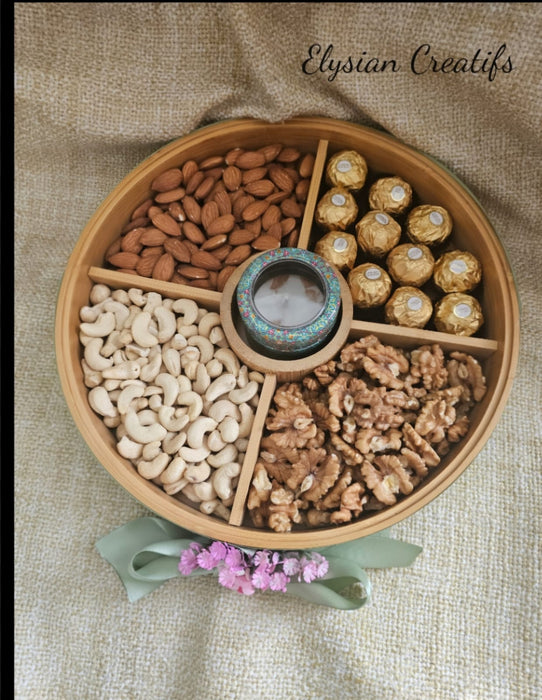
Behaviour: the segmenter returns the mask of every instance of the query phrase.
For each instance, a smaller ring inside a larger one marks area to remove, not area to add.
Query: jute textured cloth
[[[370,700],[533,700],[542,696],[540,672],[541,379],[540,360],[542,278],[540,196],[542,7],[535,3],[263,3],[15,3],[16,230],[15,323],[16,436],[15,451],[15,696],[20,700],[99,700],[363,698]],[[102,200],[134,166],[162,145],[199,127],[225,118],[254,117],[276,121],[302,115],[322,115],[379,127],[440,160],[465,182],[481,202],[508,252],[521,301],[521,347],[517,376],[503,416],[485,447],[459,480],[435,501],[392,529],[392,536],[423,546],[423,552],[410,568],[372,571],[373,602],[355,612],[339,612],[275,593],[245,597],[221,588],[213,578],[171,581],[136,603],[129,603],[116,572],[96,553],[95,541],[116,527],[147,513],[96,461],[74,425],[58,382],[54,344],[55,304],[63,272],[79,234]],[[397,70],[337,72],[309,55],[313,44],[331,46],[333,60],[395,60]],[[431,54],[438,68],[447,57],[466,57],[466,72],[425,71]],[[489,72],[492,59],[503,44],[496,74]]]

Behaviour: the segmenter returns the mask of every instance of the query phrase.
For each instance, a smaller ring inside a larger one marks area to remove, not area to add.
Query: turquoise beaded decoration
[[[341,300],[341,291],[337,273],[321,256],[304,249],[283,247],[266,251],[253,260],[241,276],[236,291],[236,296],[240,318],[250,339],[257,345],[274,356],[287,357],[305,356],[321,347],[335,327],[340,314]],[[321,310],[313,320],[303,325],[286,327],[272,324],[260,314],[254,304],[254,296],[258,283],[264,274],[268,274],[274,266],[278,275],[284,266],[307,272],[318,281],[324,293],[324,302]]]

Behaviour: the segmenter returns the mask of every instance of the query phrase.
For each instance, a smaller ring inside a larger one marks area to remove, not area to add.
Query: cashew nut
[[[174,457],[170,462],[165,470],[160,474],[160,479],[163,484],[172,484],[179,481],[183,477],[187,464],[181,457]]]
[[[241,465],[236,462],[229,462],[219,467],[213,474],[211,478],[211,481],[218,497],[224,501],[230,498],[234,493],[233,479],[239,476],[241,469]]]
[[[115,316],[112,312],[106,311],[101,313],[93,323],[84,322],[80,324],[80,331],[84,334],[91,337],[103,337],[107,336],[115,330],[116,324]]]
[[[212,452],[218,452],[228,444],[223,440],[218,430],[212,430],[209,434],[207,438],[207,445]]]
[[[129,361],[127,360],[113,365],[112,367],[102,370],[102,377],[109,379],[136,379],[140,376],[141,366],[137,361]]]
[[[239,438],[248,438],[251,432],[254,419],[254,413],[252,409],[247,403],[242,403],[238,405],[241,415],[241,419],[239,425]]]
[[[198,325],[198,331],[199,335],[209,338],[211,330],[215,327],[220,325],[221,321],[220,316],[217,312],[211,312],[206,313],[201,319]]]
[[[187,430],[187,443],[191,448],[198,449],[203,445],[203,440],[205,433],[212,431],[218,426],[215,420],[207,416],[200,416],[193,421],[189,426]]]
[[[173,312],[162,305],[154,309],[154,315],[158,322],[158,333],[157,338],[159,343],[164,343],[170,340],[176,332],[176,318]]]
[[[215,489],[210,481],[203,481],[202,483],[193,483],[193,492],[197,497],[203,501],[207,501],[216,498],[217,496]]]
[[[140,422],[139,415],[133,409],[129,409],[126,413],[124,423],[128,436],[137,442],[144,444],[156,441],[161,441],[167,434],[167,430],[158,422],[148,425],[144,425]]]
[[[166,369],[167,369],[168,373],[175,377],[179,377],[181,370],[181,364],[179,352],[178,350],[172,347],[170,347],[162,351],[162,360]]]
[[[223,505],[218,499],[209,500],[201,502],[199,507],[201,512],[208,515],[214,514],[218,516],[227,521],[229,520],[231,514],[230,510]]]
[[[206,365],[199,362],[197,366],[196,371],[195,378],[192,387],[198,394],[203,395],[209,386],[211,382],[211,378],[210,378],[206,368]]]
[[[118,441],[116,446],[119,454],[127,459],[132,460],[137,460],[141,457],[143,448],[142,444],[135,442],[130,439],[125,435]]]
[[[138,384],[131,384],[123,388],[117,400],[117,409],[120,414],[125,414],[130,407],[134,399],[143,396],[145,386],[142,382]]]
[[[170,460],[170,456],[164,453],[160,453],[151,461],[140,460],[137,464],[138,473],[145,478],[150,480],[159,477],[166,467]]]
[[[218,428],[219,432],[222,439],[225,443],[234,443],[239,436],[239,423],[236,419],[231,416],[227,416],[219,423]]]
[[[113,359],[104,357],[99,353],[104,343],[103,339],[97,337],[92,339],[84,346],[84,358],[87,364],[90,369],[101,372],[113,365]]]
[[[182,446],[186,443],[186,433],[183,431],[176,433],[169,433],[162,441],[162,448],[165,452],[169,454],[173,454],[177,453]]]
[[[191,325],[195,323],[198,315],[198,306],[195,301],[187,299],[176,299],[172,305],[172,310],[176,313],[181,315],[179,319],[183,325]]]
[[[237,404],[247,403],[255,396],[258,391],[259,386],[256,381],[250,381],[243,387],[231,390],[228,394],[228,398],[233,402]]]
[[[165,373],[161,373],[154,379],[154,384],[162,388],[164,392],[163,401],[163,405],[172,406],[177,399],[179,387],[176,378],[169,374]]]
[[[203,401],[200,395],[193,391],[186,391],[177,395],[177,404],[181,406],[188,406],[188,415],[190,422],[194,421],[201,413],[203,409]]]
[[[233,374],[236,378],[240,368],[240,363],[237,357],[230,348],[225,347],[217,349],[213,356],[221,362],[228,372]]]
[[[134,317],[131,327],[131,331],[135,342],[142,347],[151,347],[159,343],[158,337],[150,332],[151,314],[149,311],[142,311]]]
[[[129,309],[127,305],[117,300],[109,299],[104,302],[103,309],[108,312],[113,312],[115,316],[115,328],[119,330],[123,329],[126,321],[129,315]]]
[[[95,284],[91,289],[89,297],[91,304],[95,305],[99,304],[103,302],[111,296],[111,291],[109,287],[103,284]]]
[[[211,468],[207,462],[204,460],[198,463],[188,464],[186,468],[184,473],[184,477],[191,483],[198,483],[205,482],[209,477],[211,472]]]
[[[198,448],[192,448],[187,446],[183,446],[179,449],[178,454],[181,457],[187,462],[193,463],[197,463],[202,461],[208,458],[210,454],[210,450],[204,445]]]
[[[217,468],[229,462],[234,462],[238,456],[238,452],[236,447],[232,444],[228,444],[218,452],[208,456],[207,460],[210,466]]]
[[[213,380],[207,389],[204,396],[205,400],[209,402],[214,402],[219,397],[233,390],[236,385],[236,376],[231,373],[225,373]]]
[[[112,291],[111,296],[112,299],[121,303],[127,307],[131,304],[129,295],[127,291],[123,289],[117,289]]]
[[[95,412],[102,416],[113,417],[113,418],[117,416],[118,412],[112,402],[108,392],[103,386],[97,386],[89,391],[88,396],[88,400],[91,407]]]
[[[233,418],[238,422],[241,418],[241,413],[238,406],[229,400],[227,399],[220,399],[211,405],[208,411],[208,415],[214,419],[217,423],[221,423],[227,415]]]
[[[208,374],[211,379],[213,379],[217,377],[221,374],[223,370],[223,366],[221,362],[217,359],[213,357],[206,365],[206,369]]]

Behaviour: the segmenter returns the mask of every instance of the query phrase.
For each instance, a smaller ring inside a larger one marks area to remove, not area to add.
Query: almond
[[[172,255],[166,252],[157,260],[152,271],[152,278],[163,281],[170,281],[174,273],[176,264]]]
[[[247,205],[242,211],[242,217],[244,221],[253,221],[264,213],[269,206],[269,202],[265,200],[258,200]]]
[[[254,233],[256,236],[260,234],[262,229],[261,222],[261,217],[259,217],[252,221],[248,221],[244,222],[244,228]]]
[[[213,236],[205,241],[201,246],[201,250],[205,250],[212,251],[215,249],[220,247],[227,242],[228,238],[227,234],[221,234]]]
[[[188,278],[182,276],[176,271],[175,271],[170,281],[176,284],[190,285],[190,280],[188,280]]]
[[[228,279],[235,270],[235,266],[231,265],[226,265],[218,274],[216,285],[217,287],[217,291],[222,292]]]
[[[179,168],[171,168],[159,174],[151,183],[151,189],[158,192],[165,192],[173,189],[179,187],[183,180],[183,174]]]
[[[191,256],[190,264],[197,268],[202,268],[208,270],[212,270],[217,271],[221,269],[222,265],[221,261],[216,258],[212,253],[203,250],[199,250]]]
[[[189,251],[191,255],[199,250],[199,246],[188,239],[184,239],[183,242]]]
[[[238,157],[243,153],[244,153],[244,149],[240,148],[241,147],[237,147],[227,152],[224,159],[227,165],[234,165]]]
[[[223,261],[225,265],[238,265],[246,260],[252,254],[252,250],[251,246],[247,244],[248,245],[241,245],[234,247],[227,257]]]
[[[154,215],[151,220],[154,226],[170,236],[181,236],[181,229],[179,224],[168,212],[161,212]]]
[[[177,221],[182,222],[186,220],[186,215],[179,201],[175,201],[170,204],[168,208],[168,213]]]
[[[311,153],[307,153],[300,161],[298,169],[299,173],[302,178],[309,178],[312,174],[315,160],[315,156]]]
[[[281,143],[275,143],[277,144],[272,144],[264,146],[259,149],[258,148],[259,152],[263,153],[265,158],[268,163],[276,159],[276,158],[281,151],[283,147]]]
[[[280,224],[282,235],[283,236],[288,234],[295,228],[296,224],[296,219],[291,217],[281,219]]]
[[[262,216],[262,226],[266,231],[272,225],[280,221],[282,217],[282,213],[279,207],[275,204],[271,204],[267,209]]]
[[[265,197],[271,194],[275,189],[275,185],[271,180],[267,179],[261,179],[249,183],[245,185],[245,191],[248,193],[257,197]]]
[[[121,250],[126,252],[130,252],[138,254],[143,249],[143,245],[140,240],[142,234],[145,229],[141,228],[135,228],[130,231],[123,236],[121,240]]]
[[[212,284],[210,279],[196,278],[198,279],[194,279],[190,280],[190,286],[193,287],[203,289],[208,289],[208,290],[212,289]]]
[[[108,257],[108,262],[112,265],[119,268],[135,269],[140,259],[140,257],[136,253],[120,251]]]
[[[153,203],[153,198],[148,198],[133,211],[131,218],[132,220],[143,217],[147,217],[147,212],[149,208]]]
[[[197,188],[194,193],[194,197],[199,200],[204,200],[209,194],[215,184],[215,178],[211,176],[206,176],[202,181]]]
[[[240,169],[234,165],[230,165],[224,169],[222,176],[223,181],[227,190],[232,191],[237,190],[240,186],[242,182],[242,174]]]
[[[292,230],[290,234],[288,236],[286,245],[289,247],[296,247],[298,243],[299,237],[299,229],[295,228],[297,229]]]
[[[146,277],[151,277],[154,268],[156,263],[160,257],[160,254],[156,255],[143,257],[142,256],[135,269],[138,275]]]
[[[185,188],[186,186],[186,193],[189,195],[193,195],[198,187],[202,183],[205,178],[204,172],[198,169],[190,178],[186,183]]]
[[[201,211],[201,224],[206,231],[210,223],[220,216],[220,213],[218,205],[216,201],[212,200],[207,202],[202,206]]]
[[[232,203],[232,212],[234,216],[236,221],[242,221],[243,219],[242,215],[245,208],[250,204],[256,201],[252,195],[245,194],[243,190],[240,195],[241,196],[236,197]]]
[[[229,255],[232,250],[232,245],[227,244],[223,244],[222,246],[213,250],[213,255],[222,262],[223,262],[228,255]]]
[[[261,166],[263,167],[254,168],[247,170],[242,173],[242,184],[245,185],[261,179],[265,177],[267,173],[267,166]]]
[[[221,216],[220,216],[210,223],[207,229],[207,234],[211,236],[228,233],[232,230],[235,224],[235,219],[233,214],[226,214]]]
[[[271,181],[281,190],[288,192],[292,192],[295,186],[295,184],[291,176],[287,173],[285,168],[276,164],[272,164],[269,168],[268,174]]]
[[[238,156],[235,162],[236,166],[244,170],[263,166],[267,162],[264,154],[260,152],[248,150]]]
[[[174,201],[182,199],[186,192],[184,188],[180,187],[163,192],[157,194],[154,201],[160,204],[166,203],[168,204]]]
[[[158,246],[152,246],[143,248],[140,254],[140,257],[144,257],[156,255],[158,256],[162,255],[165,251],[164,245],[160,245]],[[169,238],[168,236],[168,240],[177,240],[179,239]]]
[[[121,238],[119,237],[110,244],[106,251],[104,256],[105,260],[109,261],[109,258],[113,255],[121,251]]]
[[[298,201],[302,202],[306,201],[310,185],[310,179],[301,179],[297,184],[295,188],[295,194]]]
[[[280,205],[281,210],[285,217],[290,217],[299,218],[302,216],[304,209],[303,205],[295,200],[296,199],[292,197],[284,200]]]
[[[209,271],[205,269],[196,267],[189,265],[181,265],[176,269],[181,275],[191,280],[202,279],[207,279],[209,275]]]
[[[205,242],[206,238],[204,234],[201,230],[196,224],[191,221],[187,221],[182,224],[182,232],[185,237],[190,241],[198,246]]]
[[[270,204],[280,204],[282,201],[290,196],[289,192],[282,190],[275,192],[265,198]]]
[[[210,156],[201,161],[199,167],[202,170],[208,170],[216,168],[220,166],[224,163],[224,158],[221,156]]]
[[[267,235],[271,236],[275,238],[279,241],[282,239],[283,234],[281,224],[281,222],[276,222],[270,226],[267,231]]]
[[[272,235],[267,234],[263,234],[255,239],[251,244],[254,249],[260,251],[276,248],[280,247],[280,241]]]
[[[219,215],[222,215],[232,213],[232,204],[230,199],[228,195],[225,191],[217,191],[214,195],[213,199],[216,203],[218,207]]]
[[[187,243],[177,238],[168,238],[164,243],[164,249],[174,257],[178,261],[184,263],[189,263],[191,258],[191,253],[186,244]]]
[[[167,238],[167,234],[155,227],[150,227],[143,230],[140,239],[140,243],[146,246],[155,246],[162,245]]]
[[[199,166],[195,160],[188,160],[182,165],[183,183],[187,183],[194,174],[199,170]]]
[[[182,205],[186,214],[187,218],[191,221],[196,224],[201,224],[201,207],[199,203],[190,195],[186,195],[182,201]]]
[[[249,243],[253,241],[257,237],[256,233],[247,229],[237,229],[231,233],[228,238],[228,242],[233,246],[241,245]]]
[[[145,227],[149,223],[150,219],[148,215],[147,217],[141,217],[135,218],[131,220],[122,228],[121,233],[123,234],[135,228]]]
[[[300,154],[299,150],[294,147],[284,146],[276,157],[277,161],[286,163],[290,163],[298,160],[301,154]]]

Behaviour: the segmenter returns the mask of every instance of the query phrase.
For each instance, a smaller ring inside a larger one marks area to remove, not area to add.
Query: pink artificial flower
[[[300,563],[298,559],[294,557],[287,557],[282,561],[282,566],[284,573],[288,576],[292,576],[300,572]]]
[[[236,573],[226,567],[224,567],[219,570],[218,577],[219,583],[223,586],[227,588],[232,589],[236,588],[237,582],[238,577]]]
[[[286,592],[287,588],[286,588],[289,581],[288,577],[284,573],[280,572],[274,572],[270,577],[269,588],[274,591]]]
[[[178,567],[179,571],[184,575],[190,575],[194,570],[198,568],[197,555],[196,550],[190,548],[183,551],[181,555]]]
[[[224,559],[225,564],[229,569],[235,573],[240,573],[244,572],[246,564],[245,564],[243,552],[235,547],[231,547],[228,552]]]
[[[211,552],[207,549],[203,549],[197,556],[197,562],[199,566],[203,569],[208,570],[214,569],[218,562]]]
[[[318,577],[318,566],[316,562],[310,561],[305,560],[302,565],[302,574],[303,580],[307,583],[311,582]]]
[[[253,586],[258,589],[265,590],[269,587],[270,579],[270,574],[266,570],[265,564],[259,566],[252,574],[251,578]]]
[[[250,579],[248,574],[237,577],[237,592],[241,593],[245,595],[251,595],[256,591]]]
[[[217,562],[224,560],[228,552],[228,548],[223,542],[219,541],[213,541],[209,548],[209,550],[213,557]]]

